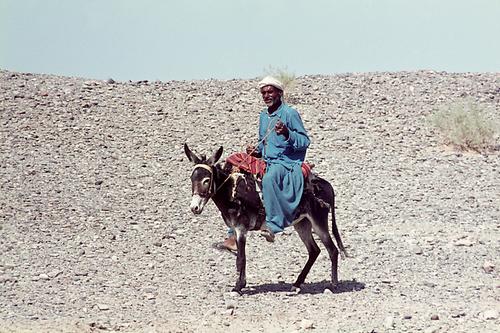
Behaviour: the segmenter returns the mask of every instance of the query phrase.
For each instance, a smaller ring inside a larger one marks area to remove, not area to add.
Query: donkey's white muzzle
[[[197,194],[193,194],[190,206],[191,211],[195,214],[201,214],[205,205],[208,200],[207,198],[201,197],[201,196]]]

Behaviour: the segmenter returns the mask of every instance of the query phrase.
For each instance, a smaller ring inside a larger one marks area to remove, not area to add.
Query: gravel
[[[500,75],[496,73],[451,73],[428,71],[388,73],[353,73],[331,76],[306,76],[297,78],[286,99],[299,110],[312,140],[307,159],[315,164],[315,171],[331,181],[337,192],[337,222],[351,258],[339,262],[340,287],[333,291],[327,290],[330,271],[327,253],[323,250],[299,294],[288,292],[307,258],[306,250],[293,229],[281,234],[273,245],[252,233],[247,242],[247,286],[242,297],[229,291],[236,280],[235,255],[215,249],[212,245],[225,237],[226,229],[213,203],[198,217],[189,212],[191,167],[181,148],[186,141],[195,152],[209,154],[222,145],[226,156],[256,141],[258,113],[263,106],[254,80],[139,82],[104,81],[0,71],[0,332],[90,332],[101,331],[188,332],[303,332],[498,332],[500,304],[499,264],[500,242],[500,151],[483,154],[454,151],[444,146],[426,119],[438,106],[466,97],[485,104],[496,117],[500,109]]]

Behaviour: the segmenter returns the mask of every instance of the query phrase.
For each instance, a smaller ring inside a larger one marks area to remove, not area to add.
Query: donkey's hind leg
[[[317,258],[320,252],[320,249],[314,239],[312,233],[311,222],[307,219],[303,219],[303,220],[295,224],[294,227],[302,241],[306,247],[309,255],[308,259],[304,267],[292,287],[292,291],[296,291],[300,290],[300,286],[305,282],[306,277]]]
[[[328,217],[329,209],[324,208],[318,209],[312,213],[313,222],[312,223],[313,229],[316,234],[320,239],[323,244],[327,250],[331,261],[331,280],[333,289],[338,283],[338,260],[339,252],[332,239],[330,234],[328,230]]]

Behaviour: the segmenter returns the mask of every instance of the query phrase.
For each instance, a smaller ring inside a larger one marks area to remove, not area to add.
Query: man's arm
[[[297,151],[306,150],[310,144],[310,140],[308,136],[299,113],[295,109],[290,109],[288,116],[288,126],[284,126],[286,130],[281,130],[288,133],[288,137],[283,134],[287,139],[287,142]]]

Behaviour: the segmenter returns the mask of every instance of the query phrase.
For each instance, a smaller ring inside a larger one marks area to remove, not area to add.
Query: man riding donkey
[[[265,162],[265,171],[262,181],[262,193],[266,217],[261,232],[268,242],[273,242],[275,234],[283,231],[285,227],[289,227],[294,219],[294,213],[300,202],[304,188],[304,177],[302,171],[302,166],[310,140],[305,129],[299,113],[283,101],[284,85],[275,78],[268,76],[258,83],[263,100],[267,107],[260,113],[259,124],[259,146],[247,146],[246,153],[254,158],[263,158]],[[236,239],[233,230],[229,230],[227,239],[221,245],[230,250],[237,250]]]

